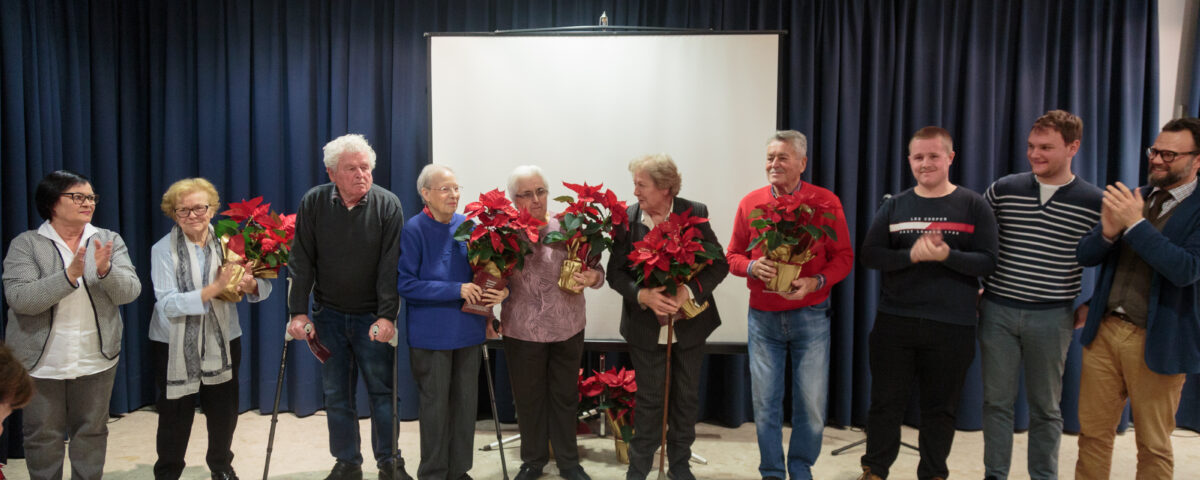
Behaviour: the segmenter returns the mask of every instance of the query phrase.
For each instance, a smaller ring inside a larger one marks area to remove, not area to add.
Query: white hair
[[[802,157],[806,156],[807,152],[807,139],[804,134],[795,130],[776,131],[769,139],[767,143],[769,144],[776,141],[779,141],[791,144],[798,155]]]
[[[450,167],[443,165],[430,163],[424,166],[419,174],[417,178],[417,187],[419,191],[429,188],[432,181],[433,175],[443,172],[449,173],[453,175],[454,171]],[[424,196],[421,196],[423,202],[425,203]]]
[[[376,163],[376,154],[363,135],[359,134],[347,134],[334,139],[327,143],[323,148],[323,160],[324,164],[327,168],[336,170],[341,156],[347,153],[362,153],[366,155],[366,161],[370,169],[374,170]]]
[[[523,179],[534,177],[538,177],[545,184],[546,180],[542,170],[537,165],[523,165],[515,168],[510,174],[507,180],[507,191],[510,198],[515,200],[517,182]]]

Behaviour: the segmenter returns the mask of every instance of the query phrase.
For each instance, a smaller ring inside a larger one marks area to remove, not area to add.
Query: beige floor
[[[285,414],[280,416],[270,474],[272,479],[322,479],[333,463],[327,451],[325,419],[321,414],[300,418]],[[753,423],[732,429],[705,424],[699,425],[695,452],[709,460],[707,465],[693,463],[693,472],[701,479],[757,479],[758,456]],[[111,422],[105,479],[152,479],[156,414],[143,409]],[[243,479],[261,478],[271,417],[249,412],[241,416],[234,442],[235,468]],[[831,456],[829,451],[863,437],[858,431],[827,428],[823,449],[814,471],[816,479],[853,480],[859,475],[858,460],[864,449],[858,447],[838,456]],[[612,439],[586,435],[579,438],[582,464],[595,480],[624,479],[624,466],[615,462]],[[980,432],[958,432],[949,463],[953,478],[982,479],[982,437]],[[1180,429],[1174,436],[1177,479],[1200,478],[1200,434]],[[205,437],[203,419],[198,416],[192,436],[184,479],[208,479],[208,472],[203,464]],[[1134,479],[1136,459],[1133,433],[1118,436],[1112,479]],[[480,479],[502,479],[499,455],[495,450],[488,452],[476,450],[472,477]],[[400,445],[411,474],[419,461],[417,422],[402,422]],[[913,451],[903,448],[893,469],[892,479],[914,479],[918,455]],[[1076,437],[1064,436],[1061,451],[1060,478],[1072,478],[1076,453]],[[1014,479],[1027,477],[1024,473],[1025,434],[1015,436]],[[496,440],[492,421],[479,421],[475,433],[477,448]],[[11,479],[28,479],[23,460],[15,459],[3,471]],[[519,449],[514,442],[504,449],[511,477],[519,468]],[[905,427],[903,434],[905,441],[916,444],[916,431]],[[504,437],[516,433],[516,425],[503,425]],[[554,466],[549,466],[543,479],[556,478]],[[377,478],[374,468],[369,466],[365,478]],[[368,438],[367,422],[361,422],[363,438]]]

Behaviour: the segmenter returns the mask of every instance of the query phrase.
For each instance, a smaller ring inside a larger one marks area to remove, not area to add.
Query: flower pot
[[[572,259],[564,259],[560,269],[560,273],[557,284],[559,289],[572,294],[581,294],[580,284],[575,281],[571,276],[576,272],[581,271],[583,264],[579,261]]]
[[[783,294],[793,292],[791,282],[799,278],[803,265],[816,256],[807,248],[797,254],[793,255],[787,252],[786,247],[781,247],[783,254],[779,255],[779,251],[772,252],[767,258],[775,260],[776,276],[766,283],[764,291]]]
[[[236,303],[242,301],[243,295],[237,288],[246,270],[239,264],[232,265],[234,270],[233,275],[216,298],[227,302]]]
[[[710,302],[706,301],[702,304],[697,304],[694,299],[690,299],[682,304],[679,311],[683,318],[688,319],[693,318],[708,308]]]
[[[505,288],[506,283],[506,279],[492,274],[486,269],[480,269],[474,273],[472,282],[484,289],[495,289],[499,290]],[[468,302],[464,302],[464,306],[460,310],[464,312],[483,316],[487,318],[494,318],[492,306],[476,303]]]
[[[614,436],[616,460],[620,463],[625,464],[629,464],[628,444],[620,439],[619,434]]]

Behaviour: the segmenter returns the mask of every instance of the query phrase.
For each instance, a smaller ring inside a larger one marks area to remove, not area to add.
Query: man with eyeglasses
[[[1200,163],[1200,118],[1179,118],[1167,123],[1152,147],[1148,149],[1148,184],[1133,191],[1120,182],[1107,186],[1102,204],[1100,224],[1080,240],[1076,254],[1081,265],[1102,265],[1100,279],[1089,304],[1087,320],[1082,333],[1083,354],[1079,409],[1080,432],[1076,479],[1109,479],[1114,435],[1127,399],[1131,402],[1138,448],[1137,478],[1173,478],[1173,456],[1170,436],[1175,427],[1175,416],[1186,374],[1200,372],[1200,219],[1200,195],[1194,195]]]
[[[296,220],[295,238],[289,265],[291,283],[288,302],[292,318],[287,329],[294,338],[307,340],[317,336],[333,355],[320,367],[329,432],[329,449],[337,461],[327,480],[360,480],[362,476],[358,417],[354,397],[358,373],[364,377],[371,408],[371,443],[381,479],[390,479],[394,461],[400,478],[411,479],[403,467],[403,458],[391,451],[392,417],[391,385],[393,348],[387,343],[394,334],[399,307],[397,272],[403,216],[401,202],[392,192],[372,184],[376,154],[361,134],[346,134],[323,146],[324,161],[331,183],[312,188],[303,196]],[[312,320],[308,316],[310,291],[313,297]]]

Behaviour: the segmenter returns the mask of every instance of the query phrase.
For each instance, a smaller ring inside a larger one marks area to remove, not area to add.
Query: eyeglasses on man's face
[[[180,218],[186,218],[193,215],[197,216],[201,216],[207,213],[207,212],[210,207],[209,205],[200,205],[189,208],[181,208],[175,209],[175,214]]]
[[[68,197],[78,206],[82,206],[86,203],[90,203],[94,204],[98,203],[99,196],[94,194],[90,195],[76,192],[61,193],[60,195]]]
[[[537,188],[539,189],[527,191],[514,194],[515,198],[523,200],[527,200],[532,199],[535,195],[539,198],[544,197],[548,195],[548,190],[544,188]]]
[[[1177,152],[1169,150],[1161,150],[1153,147],[1146,148],[1146,154],[1148,159],[1152,159],[1157,156],[1165,163],[1172,163],[1180,156],[1195,155],[1200,153],[1200,151],[1182,152]]]

